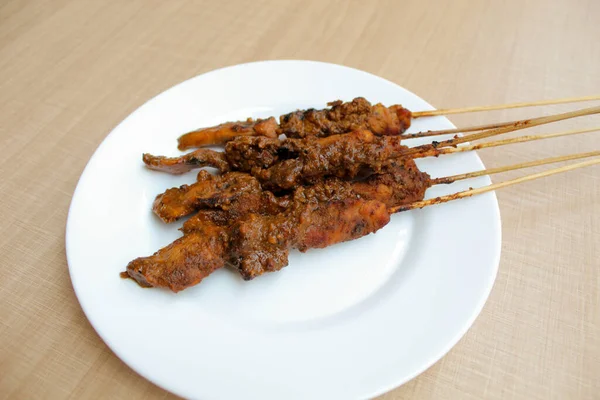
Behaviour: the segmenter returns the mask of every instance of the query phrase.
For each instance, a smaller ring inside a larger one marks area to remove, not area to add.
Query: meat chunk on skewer
[[[250,118],[245,121],[233,122],[228,122],[212,127],[196,130],[183,135],[178,140],[178,149],[183,150],[195,147],[200,147],[212,145],[223,144],[237,137],[246,136],[262,136],[272,138],[278,138],[278,125],[275,118],[271,117],[267,119],[260,119],[254,120]]]
[[[319,201],[313,198],[305,197],[304,191],[298,191],[295,197],[302,197],[304,201],[297,199],[291,209],[283,213],[271,216],[250,215],[231,227],[232,246],[230,252],[230,260],[238,269],[244,279],[249,280],[268,272],[276,271],[288,265],[289,250],[294,248],[304,252],[311,248],[323,248],[338,243],[359,238],[375,232],[387,224],[390,217],[384,204],[380,202],[361,199],[355,196],[334,200]]]
[[[392,158],[399,157],[409,149],[402,144],[399,137],[384,136],[376,137],[370,131],[362,130],[342,135],[338,135],[313,141],[310,145],[304,146],[301,151],[295,152],[297,157],[280,161],[267,168],[254,168],[249,172],[260,180],[264,187],[276,189],[290,189],[300,184],[313,183],[324,177],[331,176],[347,179],[355,178],[366,168],[377,172]],[[283,148],[287,144],[282,144]]]
[[[359,130],[347,134],[335,135],[318,139],[313,138],[280,140],[257,137],[245,137],[229,142],[221,156],[216,157],[213,150],[200,149],[179,158],[167,158],[144,155],[144,163],[152,162],[150,167],[157,170],[172,171],[172,165],[177,165],[181,170],[185,164],[189,170],[209,163],[208,158],[216,158],[227,161],[227,166],[222,171],[231,170],[249,172],[265,186],[272,189],[291,189],[300,184],[310,183],[327,176],[334,176],[344,178],[355,178],[363,168],[368,168],[378,171],[389,159],[402,157],[408,151],[408,147],[402,145],[400,136],[377,136],[367,130]],[[218,162],[211,165],[219,167]],[[203,164],[196,161],[202,160]]]
[[[410,127],[412,115],[410,111],[398,105],[387,107],[379,103],[374,106],[364,98],[358,97],[349,102],[336,101],[328,103],[331,109],[318,110],[312,109],[294,112],[280,116],[280,131],[290,138],[321,137],[345,133],[355,130],[366,129],[377,135],[398,135],[406,131]]]
[[[289,249],[304,251],[358,238],[377,231],[389,222],[390,214],[420,208],[490,192],[499,188],[600,163],[598,158],[511,180],[422,201],[426,189],[433,184],[450,183],[458,180],[573,159],[599,156],[597,151],[432,179],[409,163],[413,157],[441,154],[431,150],[440,147],[455,146],[471,139],[480,139],[518,129],[600,112],[599,107],[518,122],[514,127],[503,127],[464,137],[409,149],[393,141],[382,147],[383,141],[373,139],[373,132],[357,131],[341,139],[333,136],[317,139],[312,137],[303,142],[290,141],[278,147],[275,153],[265,152],[274,161],[257,162],[248,168],[250,173],[261,181],[261,185],[270,185],[279,189],[291,188],[292,183],[308,184],[296,188],[291,198],[286,197],[285,202],[255,210],[263,201],[250,200],[251,208],[244,208],[240,200],[244,195],[259,196],[258,186],[245,175],[228,187],[227,177],[218,183],[223,185],[222,193],[196,188],[190,193],[176,193],[174,202],[167,205],[175,210],[179,201],[192,202],[199,198],[208,206],[217,206],[217,209],[202,210],[183,227],[184,236],[151,256],[134,259],[121,276],[134,279],[142,286],[166,287],[178,291],[198,283],[213,271],[228,263],[234,263],[245,279],[251,279],[266,272],[279,270],[286,265]],[[355,149],[343,146],[356,138],[362,147],[355,155]],[[181,163],[176,159],[163,163],[162,167],[177,166]],[[351,182],[343,179],[362,177],[365,172],[372,174],[366,178]],[[247,189],[238,194],[237,185],[249,184]],[[223,159],[231,166],[226,153]],[[459,148],[471,150],[472,146]],[[487,143],[488,147],[499,144]],[[367,151],[367,156],[358,154]]]
[[[282,211],[290,205],[290,196],[277,196],[271,192],[263,189],[257,179],[247,174],[236,172],[227,173],[216,177],[201,171],[198,176],[198,182],[167,190],[165,193],[158,195],[154,203],[153,211],[165,222],[172,222],[202,208],[216,208],[228,210],[232,219],[252,212],[262,214],[274,214]],[[429,179],[428,175],[419,171],[413,159],[395,159],[389,161],[381,167],[381,171],[375,174],[367,170],[363,171],[369,176],[359,181],[350,182],[353,191],[365,199],[382,201],[389,206],[400,204],[408,200],[418,200],[428,186]]]
[[[298,146],[288,142],[291,140],[283,140],[260,137],[241,137],[226,143],[224,154],[231,170],[249,171],[254,168],[268,168],[281,160],[293,157]],[[285,143],[289,143],[286,147],[282,147]],[[199,149],[198,153],[205,149]],[[289,148],[293,146],[294,150]]]
[[[385,204],[377,201],[364,200],[356,196],[346,197],[350,192],[344,181],[317,188],[300,188],[295,192],[293,205],[283,213],[272,215],[249,214],[228,225],[223,226],[216,222],[214,214],[202,213],[203,220],[181,238],[151,256],[138,258],[130,262],[122,276],[132,278],[142,286],[166,287],[176,292],[198,283],[212,272],[229,262],[238,268],[244,279],[252,279],[267,272],[276,271],[287,265],[289,250],[293,247],[305,252],[308,248],[320,248],[367,235],[376,231],[390,222]]]
[[[208,167],[213,167],[223,172],[229,171],[230,169],[227,159],[224,153],[208,149],[202,149],[202,151],[197,151],[189,153],[180,157],[174,157],[156,156],[146,153],[143,154],[143,161],[149,169],[166,172],[177,175],[185,173],[197,168]]]
[[[230,209],[231,216],[234,217],[242,213],[255,212],[263,212],[260,210],[272,210],[272,212],[279,212],[285,207],[288,201],[287,197],[276,197],[270,192],[263,191],[259,182],[253,177],[245,173],[233,172],[218,176],[212,175],[205,171],[201,171],[198,175],[198,181],[192,184],[169,189],[163,193],[157,196],[153,204],[153,212],[166,223],[173,222],[184,216],[188,215],[200,208],[206,207],[226,209]]]
[[[186,222],[183,228],[186,240],[182,238],[151,256],[137,259],[129,264],[124,276],[131,277],[143,286],[155,286],[168,287],[175,291],[184,289],[182,282],[191,282],[189,287],[198,282],[220,265],[228,262],[237,267],[244,279],[252,279],[267,272],[276,271],[287,265],[289,250],[293,248],[305,251],[311,248],[322,248],[337,243],[358,238],[379,230],[389,222],[388,208],[392,205],[407,204],[417,199],[422,199],[429,184],[429,176],[410,166],[391,164],[385,166],[389,174],[398,173],[398,178],[374,175],[361,182],[349,182],[333,179],[322,181],[313,186],[296,189],[285,210],[278,213],[265,209],[263,214],[254,212],[237,214],[235,219],[229,214],[239,201],[233,201],[229,210],[203,210]],[[403,194],[395,196],[392,190],[383,188],[389,184],[398,188],[402,185],[407,186]],[[211,254],[205,253],[207,247],[211,248]],[[411,174],[417,174],[415,178],[410,178]]]
[[[202,225],[202,229],[183,236],[150,256],[137,258],[129,263],[126,271],[120,275],[125,278],[133,278],[141,287],[164,287],[176,292],[197,284],[208,275],[225,265],[229,242],[227,228],[206,222]]]
[[[289,138],[322,137],[349,132],[353,130],[367,129],[378,135],[398,135],[404,132],[410,127],[412,115],[410,111],[399,105],[386,107],[379,103],[374,106],[363,97],[358,97],[349,102],[336,101],[326,104],[331,108],[319,110],[314,109],[300,110],[280,116],[279,127],[273,117],[263,120],[259,119],[255,121],[251,119],[243,122],[230,122],[207,128],[201,129],[182,135],[178,140],[180,150],[217,144],[222,144],[239,137],[246,136],[263,136],[275,139],[279,134],[284,134]]]
[[[180,229],[184,234],[184,235],[196,232],[205,232],[205,225],[214,226],[226,227],[230,225],[234,219],[229,210],[215,209],[202,209],[186,221]]]
[[[368,178],[357,181],[351,182],[352,190],[361,197],[367,199],[380,201],[388,207],[393,207],[399,205],[412,203],[423,199],[426,191],[431,185],[432,182],[428,174],[420,171],[415,163],[413,159],[393,159],[383,166],[380,172],[370,175]]]
[[[155,156],[147,153],[143,154],[143,161],[149,169],[166,172],[173,174],[181,174],[198,168],[209,167],[215,168],[222,172],[233,170],[248,171],[253,168],[266,168],[278,162],[281,158],[286,159],[286,150],[280,150],[282,140],[258,136],[242,136],[228,143],[224,153],[210,149],[199,149],[178,157]],[[295,145],[288,143],[288,147]]]

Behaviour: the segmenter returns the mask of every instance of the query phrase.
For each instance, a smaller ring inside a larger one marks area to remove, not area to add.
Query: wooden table
[[[478,0],[418,1],[198,1],[7,1],[0,4],[0,222],[0,397],[20,399],[47,398],[173,398],[125,366],[97,336],[82,313],[72,288],[65,259],[64,230],[71,196],[87,160],[113,127],[149,98],[190,77],[223,66],[263,59],[314,59],[348,65],[383,76],[419,94],[438,107],[489,104],[600,93],[600,2],[596,0],[512,0],[492,2]],[[499,275],[489,301],[470,331],[449,354],[419,377],[381,399],[498,399],[599,398],[600,385],[600,168],[593,167],[499,191],[503,230],[503,244]],[[600,148],[600,134],[592,134],[481,151],[485,165],[498,165]],[[584,105],[565,105],[452,117],[457,125],[506,120],[573,109]],[[599,117],[562,122],[560,128],[600,126]],[[516,177],[523,172],[514,172],[495,179]]]

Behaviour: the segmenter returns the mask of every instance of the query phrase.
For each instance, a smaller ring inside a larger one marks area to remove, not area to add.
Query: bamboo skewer
[[[433,148],[455,146],[462,143],[468,142],[519,130],[527,128],[555,122],[568,119],[600,113],[600,106],[597,106],[559,114],[517,121],[513,125],[487,130],[479,133],[468,135],[430,144],[413,147],[404,152],[401,156],[416,154],[431,150]]]
[[[585,158],[600,156],[600,150],[589,152],[548,158],[534,161],[515,164],[507,166],[486,169],[479,171],[432,179],[432,185],[441,184],[448,184],[460,180],[468,179],[476,177],[500,173],[537,166]]]
[[[489,142],[472,145],[457,147],[446,147],[439,149],[433,148],[418,154],[415,158],[419,158],[443,155],[469,151],[512,144],[553,138],[599,131],[600,127],[586,129],[572,130],[550,134],[542,135],[529,135]]]
[[[510,122],[505,122],[474,126],[462,128],[457,128],[441,130],[437,130],[423,131],[414,133],[404,134],[400,135],[401,138],[406,139],[419,138],[424,137],[437,136],[449,134],[454,134],[466,132],[470,132],[490,129],[513,125],[519,121],[508,121]]]
[[[413,112],[412,115],[413,118],[464,113],[497,110],[517,108],[538,106],[569,103],[600,100],[600,95],[593,95],[591,96],[575,97],[527,102],[522,102],[509,104],[486,106],[479,106],[459,108],[449,109],[444,109],[424,111]]]
[[[493,184],[479,188],[471,189],[448,195],[437,197],[431,199],[414,202],[410,204],[390,208],[389,213],[401,212],[447,202],[458,199],[474,196],[517,184],[537,179],[581,168],[593,165],[600,164],[600,157],[595,159],[568,165],[533,174],[510,180]]]
[[[409,139],[425,137],[438,136],[449,134],[454,134],[468,132],[480,131],[504,127],[514,125],[526,120],[518,120],[516,121],[512,121],[473,126],[461,128],[457,128],[440,130],[434,130],[424,131],[413,133],[399,135],[404,139]]]

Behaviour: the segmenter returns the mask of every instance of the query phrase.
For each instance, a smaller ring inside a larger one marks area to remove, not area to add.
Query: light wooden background
[[[87,160],[111,129],[146,100],[180,81],[222,66],[262,59],[313,59],[343,64],[376,73],[413,91],[439,107],[478,105],[600,93],[600,0],[325,1],[321,0],[286,1],[264,0],[245,1],[2,0],[0,8],[0,398],[153,399],[174,397],[130,371],[99,339],[81,311],[69,280],[64,247],[65,223],[71,196]],[[470,331],[447,356],[415,380],[385,395],[381,399],[600,399],[600,168],[594,167],[500,191],[499,196],[503,225],[503,250],[498,278],[487,305]],[[600,133],[481,151],[486,165],[497,165],[600,148]],[[546,114],[580,107],[571,105],[452,117],[458,125]],[[599,117],[562,123],[552,129],[600,125]]]

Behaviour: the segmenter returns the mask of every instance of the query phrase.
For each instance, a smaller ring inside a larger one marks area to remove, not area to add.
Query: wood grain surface
[[[567,0],[327,1],[319,0],[287,1],[263,0],[246,1],[4,0],[0,2],[0,368],[0,398],[23,399],[67,398],[148,399],[175,398],[126,367],[95,334],[78,304],[69,279],[64,246],[65,223],[71,197],[84,166],[104,137],[125,117],[151,97],[188,78],[216,68],[249,61],[271,59],[312,59],[342,64],[366,70],[400,84],[439,107],[479,105],[600,93],[600,0]],[[503,246],[498,278],[484,310],[466,336],[444,358],[420,376],[380,399],[600,399],[600,167],[589,168],[498,191],[503,227]],[[600,148],[600,132],[585,135],[483,150],[479,153],[488,167]],[[571,110],[583,105],[560,105],[537,109],[502,111],[451,117],[458,126]],[[561,123],[535,132],[600,125],[598,116]],[[522,173],[512,171],[494,180],[515,177]]]

